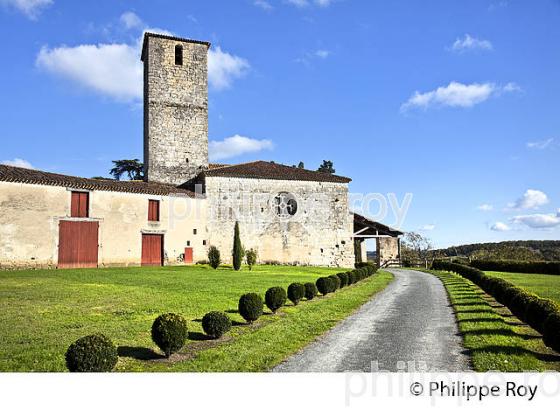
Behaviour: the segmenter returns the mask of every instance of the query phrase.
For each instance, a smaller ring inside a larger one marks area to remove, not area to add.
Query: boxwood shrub
[[[503,260],[499,261],[479,260],[471,261],[471,266],[484,271],[497,271],[501,272],[524,273],[548,274],[555,275],[560,275],[560,262],[524,262]]]
[[[319,292],[324,296],[331,292],[331,282],[329,278],[327,277],[320,277],[316,282],[316,286]]]
[[[265,294],[265,302],[268,308],[274,313],[279,309],[285,305],[287,299],[287,295],[285,290],[281,287],[273,287],[269,288]]]
[[[514,297],[508,307],[516,317],[522,321],[526,322],[526,314],[529,304],[535,302],[538,298],[537,296],[530,294],[526,292],[521,292],[516,296]]]
[[[559,312],[549,315],[543,326],[544,330],[543,340],[547,346],[553,349],[560,354],[560,314]]]
[[[348,286],[348,274],[345,272],[340,272],[342,273],[338,273],[337,275],[340,281],[340,288],[344,288],[344,287]]]
[[[341,288],[341,281],[338,275],[334,274],[329,276],[334,286],[333,289],[334,289],[333,292]]]
[[[258,294],[254,293],[248,293],[241,296],[238,305],[238,310],[241,316],[249,323],[256,321],[263,313],[264,305],[262,298]]]
[[[111,372],[114,368],[118,360],[118,356],[117,349],[110,339],[101,334],[95,334],[80,338],[69,346],[65,355],[66,365],[70,372]]]
[[[181,316],[173,313],[167,313],[156,318],[152,326],[151,335],[154,342],[164,353],[168,358],[174,353],[180,350],[184,345],[188,337],[187,321]]]
[[[544,331],[544,324],[550,315],[558,312],[558,307],[553,301],[546,299],[540,298],[536,298],[528,304],[525,316],[527,324],[542,334]]]
[[[220,338],[231,329],[232,325],[231,319],[224,313],[215,311],[216,312],[210,312],[205,315],[202,320],[202,327],[205,333],[209,336],[215,339],[219,339]]]
[[[303,284],[299,283],[292,283],[288,288],[288,297],[291,302],[295,305],[298,305],[300,301],[304,298],[305,294],[305,287]]]
[[[353,271],[348,271],[350,272],[346,272],[346,273],[348,277],[348,286],[353,284],[357,281],[355,281],[355,276]]]
[[[305,290],[305,298],[308,300],[312,300],[317,296],[318,292],[318,290],[316,284],[310,282],[304,284]]]

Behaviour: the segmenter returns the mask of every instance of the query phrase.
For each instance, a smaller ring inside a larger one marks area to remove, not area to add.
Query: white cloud
[[[322,49],[323,50],[318,50],[315,52],[315,56],[322,59],[326,59],[331,53],[330,51]]]
[[[209,141],[210,161],[217,161],[234,157],[248,153],[253,153],[265,150],[272,150],[274,147],[272,141],[265,139],[259,140],[237,135],[226,138],[222,141]]]
[[[331,5],[335,0],[285,0],[286,3],[293,5],[299,8],[302,8],[307,7],[313,4],[320,7],[327,7]]]
[[[553,228],[560,225],[560,208],[556,214],[538,214],[522,215],[512,218],[512,222],[516,223],[520,223],[534,229],[548,229]]]
[[[134,12],[128,11],[124,13],[123,13],[120,18],[121,23],[125,26],[126,29],[143,28],[145,27],[145,25],[141,18],[136,14]]]
[[[457,38],[451,47],[451,50],[457,52],[463,52],[469,50],[492,50],[493,48],[491,41],[478,39],[468,34],[464,34],[466,35],[462,38]]]
[[[507,208],[511,210],[517,210],[536,209],[540,207],[549,203],[549,199],[545,193],[539,190],[528,189],[521,198],[520,198],[514,203],[510,203]]]
[[[467,108],[483,102],[493,96],[498,96],[505,92],[512,92],[515,87],[520,88],[513,83],[510,83],[505,86],[499,86],[493,83],[473,83],[468,85],[457,82],[451,82],[450,85],[439,87],[435,90],[423,93],[416,91],[400,109],[404,112],[412,108],[418,108],[427,109],[434,106],[443,106]]]
[[[118,100],[128,102],[142,99],[143,68],[139,58],[138,48],[127,44],[100,44],[98,45],[81,45],[73,47],[63,46],[51,49],[45,46],[40,51],[36,60],[37,66],[48,72],[61,76],[85,87]]]
[[[435,230],[436,226],[437,225],[432,224],[428,224],[419,228],[420,231],[424,231],[424,232],[428,231],[432,231]]]
[[[273,9],[273,7],[268,1],[264,0],[255,0],[253,3],[255,6],[260,8],[266,11],[272,11]]]
[[[35,169],[35,167],[29,162],[23,159],[20,158],[16,158],[12,160],[5,160],[1,162],[2,165],[6,165],[23,168],[31,169]]]
[[[66,46],[51,48],[46,46],[42,47],[36,59],[36,65],[47,72],[60,76],[84,87],[122,102],[137,102],[143,99],[143,67],[140,57],[142,42],[142,36],[133,44],[89,44],[70,47]],[[215,89],[220,90],[230,87],[233,81],[245,75],[250,66],[247,60],[223,51],[219,47],[209,50],[208,59],[209,84]],[[166,34],[173,34],[165,30],[157,29],[151,29],[148,31]]]
[[[511,230],[511,228],[506,224],[502,222],[497,222],[489,228],[491,229],[491,230],[499,232],[503,232]]]
[[[43,10],[47,7],[53,4],[53,0],[0,0],[0,4],[6,6],[14,8],[24,14],[29,18],[33,20],[36,20]]]
[[[543,150],[547,148],[553,144],[554,140],[554,138],[550,138],[545,140],[540,141],[528,142],[527,145],[528,148],[531,149]]]
[[[485,212],[489,212],[493,210],[494,209],[493,205],[489,204],[483,204],[479,206],[478,205],[477,210]]]
[[[246,74],[250,67],[248,61],[240,57],[222,51],[219,46],[209,50],[208,59],[208,69],[209,81],[212,86],[217,89],[222,89],[229,88],[234,80],[242,77]]]

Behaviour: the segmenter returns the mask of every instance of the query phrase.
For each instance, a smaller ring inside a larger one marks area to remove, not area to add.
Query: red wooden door
[[[186,247],[185,250],[184,258],[185,264],[192,264],[193,262],[193,248],[191,247]]]
[[[98,222],[80,221],[60,221],[59,226],[58,268],[90,268],[98,266],[98,237],[99,227]]]
[[[141,262],[142,266],[163,266],[163,235],[149,234],[142,234],[142,260]]]

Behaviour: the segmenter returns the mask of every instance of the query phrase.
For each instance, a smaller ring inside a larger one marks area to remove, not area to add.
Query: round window
[[[297,201],[294,195],[285,192],[279,194],[275,199],[275,203],[276,211],[277,215],[283,218],[288,218],[293,216],[297,213],[298,207]]]

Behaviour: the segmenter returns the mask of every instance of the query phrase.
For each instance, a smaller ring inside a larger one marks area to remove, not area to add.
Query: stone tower
[[[145,33],[142,52],[142,60],[144,64],[144,158],[146,181],[181,185],[191,180],[208,167],[208,78],[207,57],[210,43],[151,33]]]

